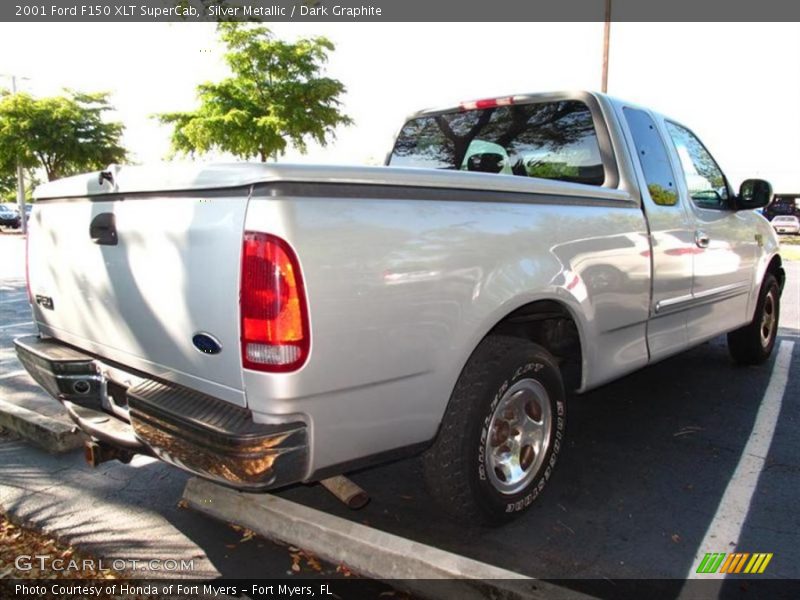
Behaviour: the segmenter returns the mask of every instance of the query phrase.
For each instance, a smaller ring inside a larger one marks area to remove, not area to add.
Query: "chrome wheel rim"
[[[524,379],[516,383],[505,392],[499,401],[492,415],[486,437],[484,448],[487,463],[486,468],[488,479],[496,490],[503,494],[511,495],[523,490],[534,478],[544,462],[551,439],[552,412],[549,395],[542,384],[532,379]]]
[[[762,347],[767,348],[773,338],[777,325],[775,294],[774,290],[770,289],[765,298],[760,327],[760,336]]]

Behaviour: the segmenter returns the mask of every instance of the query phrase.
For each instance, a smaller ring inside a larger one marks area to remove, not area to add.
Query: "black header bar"
[[[0,21],[11,22],[206,22],[223,21],[304,22],[579,22],[603,21],[605,17],[605,0],[258,0],[3,0],[0,4]],[[800,21],[800,2],[780,0],[611,0],[611,20],[617,22],[739,22]],[[768,43],[767,40],[743,40],[743,43]],[[673,38],[665,43],[678,43]]]

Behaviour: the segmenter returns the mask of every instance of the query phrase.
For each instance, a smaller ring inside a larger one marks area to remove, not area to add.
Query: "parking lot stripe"
[[[698,560],[708,552],[727,552],[733,550],[737,544],[772,441],[779,416],[790,369],[794,342],[785,340],[780,343],[779,350],[772,369],[769,383],[761,402],[752,431],[735,470],[726,488],[713,519],[698,549],[688,574],[689,579],[701,576],[695,571]],[[720,572],[717,577],[724,578],[725,574]],[[705,578],[710,575],[701,575]]]
[[[31,320],[27,322],[23,322],[4,325],[0,326],[0,329],[7,329],[25,326],[34,324]]]
[[[17,370],[6,374],[0,375],[0,380],[16,377],[20,375],[26,374],[26,370]]]

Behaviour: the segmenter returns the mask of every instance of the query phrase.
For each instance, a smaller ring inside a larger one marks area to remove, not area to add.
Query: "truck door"
[[[672,150],[681,168],[683,177],[679,184],[681,199],[687,206],[694,224],[694,238],[692,301],[688,303],[687,328],[690,343],[704,340],[737,327],[746,322],[748,300],[753,281],[757,247],[755,233],[748,223],[747,216],[733,210],[733,194],[720,168],[699,139],[689,129],[667,120],[665,126],[672,143]]]
[[[651,241],[652,292],[647,337],[650,360],[656,360],[678,352],[688,345],[684,303],[691,299],[693,278],[693,255],[695,248],[693,221],[678,193],[678,183],[663,139],[654,118],[644,110],[626,107],[622,111],[632,138],[634,154],[638,157],[636,168]]]

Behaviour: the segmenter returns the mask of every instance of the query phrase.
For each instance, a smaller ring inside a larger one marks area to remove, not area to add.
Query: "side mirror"
[[[736,210],[752,210],[766,206],[770,202],[773,193],[771,184],[765,180],[757,179],[748,179],[741,183],[739,194],[736,200]]]

